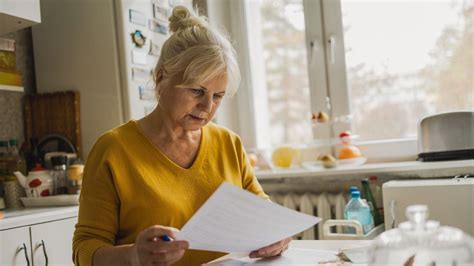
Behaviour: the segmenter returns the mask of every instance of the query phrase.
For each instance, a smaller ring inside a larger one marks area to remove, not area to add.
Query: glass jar
[[[53,179],[54,193],[56,195],[64,194],[68,194],[68,189],[67,166],[67,156],[65,155],[59,155],[61,156],[57,156],[51,157],[51,161],[53,168],[51,175]]]
[[[447,226],[440,226],[440,223],[436,221],[427,221],[428,215],[428,208],[424,205],[414,205],[407,207],[406,213],[408,221],[401,223],[398,228],[386,231],[374,240],[370,263],[370,265],[381,265],[385,264],[398,265],[470,265],[474,262],[473,245],[473,239],[459,229]]]

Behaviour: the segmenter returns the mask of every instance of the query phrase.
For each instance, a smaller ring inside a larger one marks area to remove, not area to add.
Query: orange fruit
[[[345,146],[340,150],[338,158],[342,160],[346,159],[350,159],[355,158],[362,157],[362,155],[359,149],[355,146],[347,145],[349,146]]]
[[[256,166],[258,162],[258,158],[256,154],[250,153],[248,155],[251,166],[254,167]]]

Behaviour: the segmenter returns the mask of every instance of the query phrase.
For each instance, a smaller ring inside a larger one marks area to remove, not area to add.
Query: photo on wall
[[[150,55],[158,57],[160,54],[160,46],[155,42],[151,40],[150,39],[150,44],[149,55]]]
[[[167,7],[159,5],[158,3],[154,3],[153,6],[153,17],[158,20],[164,21],[167,22],[171,14],[171,10]]]
[[[150,69],[140,68],[136,67],[132,67],[132,79],[135,81],[143,81],[147,82],[147,81],[151,80],[152,76],[152,70]]]
[[[166,35],[168,34],[168,27],[167,23],[160,22],[156,20],[152,19],[149,19],[149,28],[151,31]]]
[[[129,12],[129,20],[131,23],[143,26],[146,26],[146,18],[145,14],[141,12],[136,10],[130,9]]]
[[[147,85],[138,85],[139,93],[140,100],[149,101],[155,101],[156,99],[155,91],[153,85],[152,87],[152,83],[151,83]]]

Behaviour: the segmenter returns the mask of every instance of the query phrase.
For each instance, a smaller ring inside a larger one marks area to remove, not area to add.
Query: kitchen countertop
[[[78,213],[78,206],[74,206],[70,207],[58,207],[36,208],[7,209],[2,210],[5,214],[4,218],[0,220],[0,231],[14,228],[47,222],[51,221],[64,219],[68,218],[77,217]]]

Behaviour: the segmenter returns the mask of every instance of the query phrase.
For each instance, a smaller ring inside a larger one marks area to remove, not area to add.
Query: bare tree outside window
[[[262,48],[265,65],[267,91],[271,132],[271,143],[275,145],[283,143],[295,143],[311,140],[312,134],[310,121],[311,113],[306,55],[304,19],[302,0],[284,0],[280,1],[264,0],[260,4],[261,23]]]
[[[353,130],[364,139],[383,139],[416,136],[418,121],[425,116],[441,112],[474,109],[473,59],[473,24],[474,6],[471,1],[430,1],[424,2],[388,1],[373,2],[349,0],[342,0],[342,7],[348,83],[351,95],[351,103],[353,118]]]
[[[474,4],[468,0],[406,1],[380,0],[376,1],[356,0],[341,0],[346,66],[346,73],[339,73],[347,76],[352,118],[353,133],[360,136],[361,140],[369,140],[416,137],[418,121],[423,117],[441,112],[460,110],[474,110],[473,58]],[[265,76],[254,77],[265,79],[265,88],[252,89],[266,89],[268,106],[270,142],[273,146],[285,143],[302,143],[313,139],[310,119],[311,105],[306,52],[305,28],[318,25],[305,25],[303,0],[251,0],[253,4],[257,3],[259,19],[250,18],[249,26],[258,29],[261,47],[253,47],[262,53]],[[324,90],[327,88],[311,88],[315,90]]]

